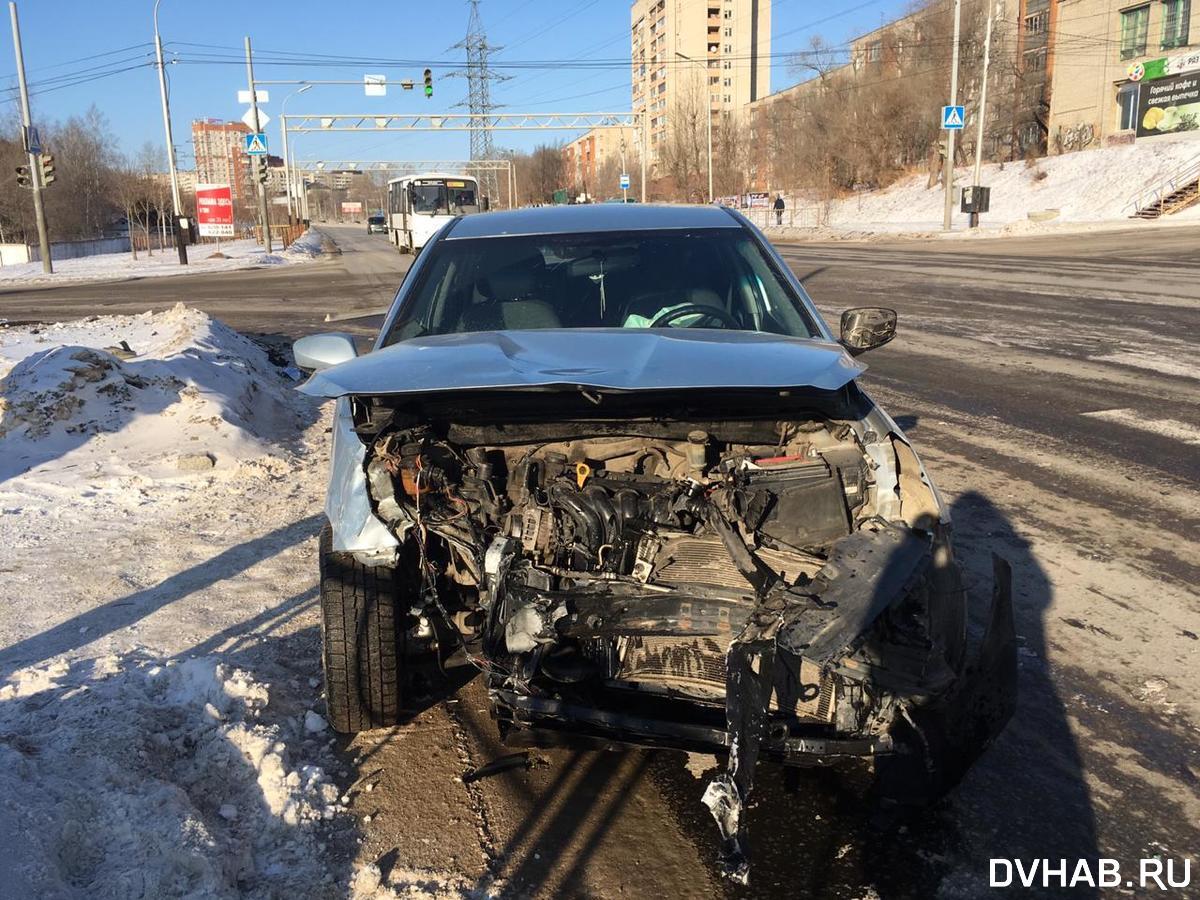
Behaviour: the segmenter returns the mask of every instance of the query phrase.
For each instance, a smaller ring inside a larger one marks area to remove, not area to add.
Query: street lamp
[[[694,59],[676,51],[675,55],[683,60],[695,63],[701,67],[703,74],[702,79],[705,101],[705,110],[707,133],[708,203],[712,203],[714,199],[713,178],[712,114],[711,105],[711,93],[707,84],[708,78],[707,69],[701,60]]]
[[[289,223],[294,224],[292,220],[294,211],[293,199],[294,191],[293,179],[290,166],[288,146],[288,137],[286,125],[286,104],[292,97],[310,90],[312,85],[306,83],[288,95],[281,103],[280,125],[282,138],[282,144]]]
[[[160,87],[160,95],[164,122],[168,160],[172,193],[173,215],[173,226],[180,264],[185,266],[188,262],[187,250],[180,225],[181,209],[181,202],[167,91],[162,46],[158,25],[158,11],[161,0],[155,0],[153,11],[156,56]]]

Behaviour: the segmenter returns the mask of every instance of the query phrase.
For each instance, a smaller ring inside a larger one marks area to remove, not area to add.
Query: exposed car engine
[[[590,746],[659,746],[729,753],[728,767],[703,796],[722,832],[725,868],[737,880],[748,871],[741,814],[759,754],[790,764],[813,765],[837,759],[898,760],[905,786],[945,787],[957,779],[958,763],[931,759],[930,742],[920,735],[922,715],[938,716],[939,755],[955,757],[957,724],[946,725],[964,669],[965,607],[935,498],[908,444],[855,422],[818,415],[783,420],[754,411],[743,418],[575,418],[554,413],[529,420],[511,409],[498,413],[405,410],[378,403],[356,409],[356,428],[367,449],[364,469],[375,513],[401,541],[400,571],[416,574],[401,588],[412,633],[434,642],[446,634],[487,677],[494,715],[509,743],[540,745],[583,741]]]

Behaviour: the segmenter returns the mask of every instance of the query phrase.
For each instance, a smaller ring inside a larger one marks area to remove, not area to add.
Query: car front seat
[[[545,274],[545,262],[540,254],[510,264],[489,274],[478,281],[477,290],[486,300],[463,311],[458,330],[464,332],[561,328],[561,321],[551,305],[531,296],[541,284]]]

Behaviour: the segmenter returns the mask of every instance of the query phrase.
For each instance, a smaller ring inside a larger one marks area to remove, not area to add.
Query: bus
[[[467,176],[432,172],[393,179],[388,181],[388,234],[393,243],[403,252],[418,252],[430,237],[454,216],[480,212],[482,207],[477,179]]]

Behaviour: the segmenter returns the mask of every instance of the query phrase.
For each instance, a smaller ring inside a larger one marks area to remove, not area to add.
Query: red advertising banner
[[[200,237],[232,237],[234,233],[233,206],[230,186],[217,184],[198,184],[196,188],[196,202],[197,222]]]

